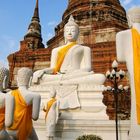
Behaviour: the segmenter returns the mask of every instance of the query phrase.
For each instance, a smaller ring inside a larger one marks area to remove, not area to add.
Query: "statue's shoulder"
[[[76,49],[77,50],[83,50],[84,51],[89,50],[91,49],[87,46],[85,46],[81,44],[76,44],[72,49],[72,50]]]
[[[76,45],[82,47],[86,49],[86,48],[90,48],[90,47],[80,44],[78,44]]]
[[[1,99],[5,98],[6,94],[0,91],[0,99]]]
[[[126,36],[131,34],[131,29],[129,29],[121,31],[116,34],[117,37],[122,37],[120,38],[125,37],[126,37]]]
[[[81,45],[82,46],[84,50],[90,51],[92,49],[90,47]]]
[[[57,47],[52,50],[52,51],[56,52],[54,51],[57,51],[65,46],[66,45],[62,45],[62,46]]]

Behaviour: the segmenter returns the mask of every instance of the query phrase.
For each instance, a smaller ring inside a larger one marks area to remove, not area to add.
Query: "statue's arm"
[[[57,53],[58,49],[56,48],[52,50],[51,59],[51,63],[49,68],[41,69],[43,70],[36,70],[38,71],[34,72],[32,82],[34,83],[38,83],[39,79],[46,73],[47,74],[52,74],[54,69],[57,57]]]
[[[39,95],[34,95],[33,99],[33,103],[32,114],[32,118],[33,120],[37,120],[39,118],[40,104],[41,100],[41,96]]]
[[[126,32],[122,31],[116,34],[116,50],[117,56],[117,60],[121,62],[124,61],[125,61],[125,55],[124,48],[126,47],[125,44],[126,46],[125,41],[128,41],[124,39],[125,35],[125,33]]]
[[[44,68],[46,69],[39,70],[33,73],[32,82],[34,83],[38,83],[39,79],[46,73],[47,74],[52,74],[53,73],[53,69],[51,68]]]
[[[91,71],[91,49],[89,47],[85,47],[84,50],[84,67],[82,67],[82,70],[87,71]]]
[[[50,67],[53,68],[54,68],[57,60],[57,56],[58,48],[56,48],[52,50],[51,59],[51,63]]]
[[[14,108],[15,104],[14,97],[11,95],[7,93],[6,95],[5,104],[5,125],[6,127],[10,127],[11,126],[13,122],[14,112]]]

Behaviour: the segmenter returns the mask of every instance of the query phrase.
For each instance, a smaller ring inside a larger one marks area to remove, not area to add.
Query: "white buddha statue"
[[[47,102],[45,104],[43,109],[45,113],[46,130],[46,134],[47,140],[53,140],[55,136],[55,132],[56,126],[59,116],[59,100],[56,100],[56,91],[52,88],[50,91],[48,97],[49,95],[49,98]]]
[[[103,84],[105,80],[105,76],[102,74],[94,74],[93,70],[92,72],[91,69],[91,51],[89,47],[80,45],[76,42],[78,38],[79,32],[79,27],[75,22],[72,16],[70,16],[68,23],[64,26],[64,30],[65,44],[66,45],[55,48],[52,50],[51,59],[51,64],[50,68],[48,68],[34,72],[33,78],[32,82],[35,84],[43,83],[50,84],[76,84],[87,83],[91,83],[94,85],[101,85]]]
[[[32,78],[33,73],[31,69],[23,67],[19,71],[18,69],[17,79],[17,83],[19,88],[16,90],[11,91],[11,94],[14,96],[15,100],[14,120],[12,126],[8,128],[8,132],[11,137],[16,140],[17,139],[22,140],[26,140],[27,138],[31,140],[38,140],[38,138],[32,124],[32,119],[36,121],[38,119],[39,115],[40,106],[41,96],[32,92],[28,90],[28,86],[31,76]]]
[[[129,74],[131,89],[131,122],[129,136],[129,140],[139,140],[140,138],[140,7],[135,7],[128,10],[127,14],[129,22],[130,28],[130,29],[122,31],[118,33],[117,32],[116,40],[117,58],[119,62],[125,61],[126,63]]]
[[[0,70],[0,140],[10,140],[10,138],[6,130],[5,131],[5,127],[7,127],[11,126],[13,121],[14,107],[14,100],[13,96],[12,96],[8,94],[3,93],[3,92],[7,87],[8,85],[9,73],[8,69],[7,69],[3,67],[1,67]]]

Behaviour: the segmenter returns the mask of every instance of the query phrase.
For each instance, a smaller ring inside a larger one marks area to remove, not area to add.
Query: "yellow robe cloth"
[[[46,112],[45,119],[46,120],[48,113],[51,107],[56,100],[57,99],[53,98],[49,101],[48,101],[46,109],[44,106],[43,111]]]
[[[0,108],[0,132],[4,127],[5,115],[5,108],[3,107],[4,108]]]
[[[134,80],[136,96],[136,105],[137,119],[137,123],[140,124],[140,35],[137,31],[137,30],[133,28],[131,31],[132,31],[133,48],[133,55],[134,71]]]
[[[21,94],[19,90],[13,90],[12,92],[12,96],[13,95],[15,99],[15,103],[14,118],[13,125],[8,129],[11,130],[16,130],[14,131],[18,130],[18,135],[17,133],[18,140],[27,140],[28,136],[31,134],[32,128],[32,105],[27,105]]]
[[[60,71],[61,66],[67,53],[69,49],[76,45],[76,42],[71,42],[71,43],[61,48],[58,52],[57,59],[53,73],[55,74]]]

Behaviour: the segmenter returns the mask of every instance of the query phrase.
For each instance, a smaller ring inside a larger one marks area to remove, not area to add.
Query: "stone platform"
[[[115,121],[113,120],[93,120],[95,119],[89,120],[66,120],[60,119],[58,123],[56,132],[56,136],[54,140],[76,140],[77,137],[86,134],[92,134],[100,136],[103,140],[116,140],[116,136]],[[119,124],[119,140],[128,140],[128,139],[129,121],[120,121]],[[42,121],[40,118],[40,120],[34,123],[37,134],[39,138],[39,140],[46,140],[45,131],[45,127],[44,118]]]
[[[112,140],[116,140],[115,133],[116,135],[115,123],[114,119],[113,121],[109,120],[107,115],[106,114],[106,107],[102,102],[103,97],[102,92],[105,86],[101,85],[94,85],[90,84],[86,85],[82,84],[83,85],[53,85],[53,86],[61,88],[66,88],[67,90],[67,86],[77,86],[77,93],[79,102],[81,106],[79,108],[73,109],[66,109],[60,110],[61,114],[58,123],[56,127],[56,136],[53,140],[76,140],[77,137],[86,134],[92,134],[100,136],[104,140],[108,140],[108,139]],[[39,120],[35,122],[34,121],[34,126],[38,135],[39,139],[40,140],[46,140],[45,131],[46,133],[45,119],[45,115],[41,108]],[[38,85],[30,87],[30,90],[40,94],[42,99],[41,102],[43,102],[47,101],[47,97],[49,92],[49,88],[51,88],[51,85]],[[127,138],[129,127],[129,121],[120,121],[119,124],[119,134],[120,140],[127,140]]]

